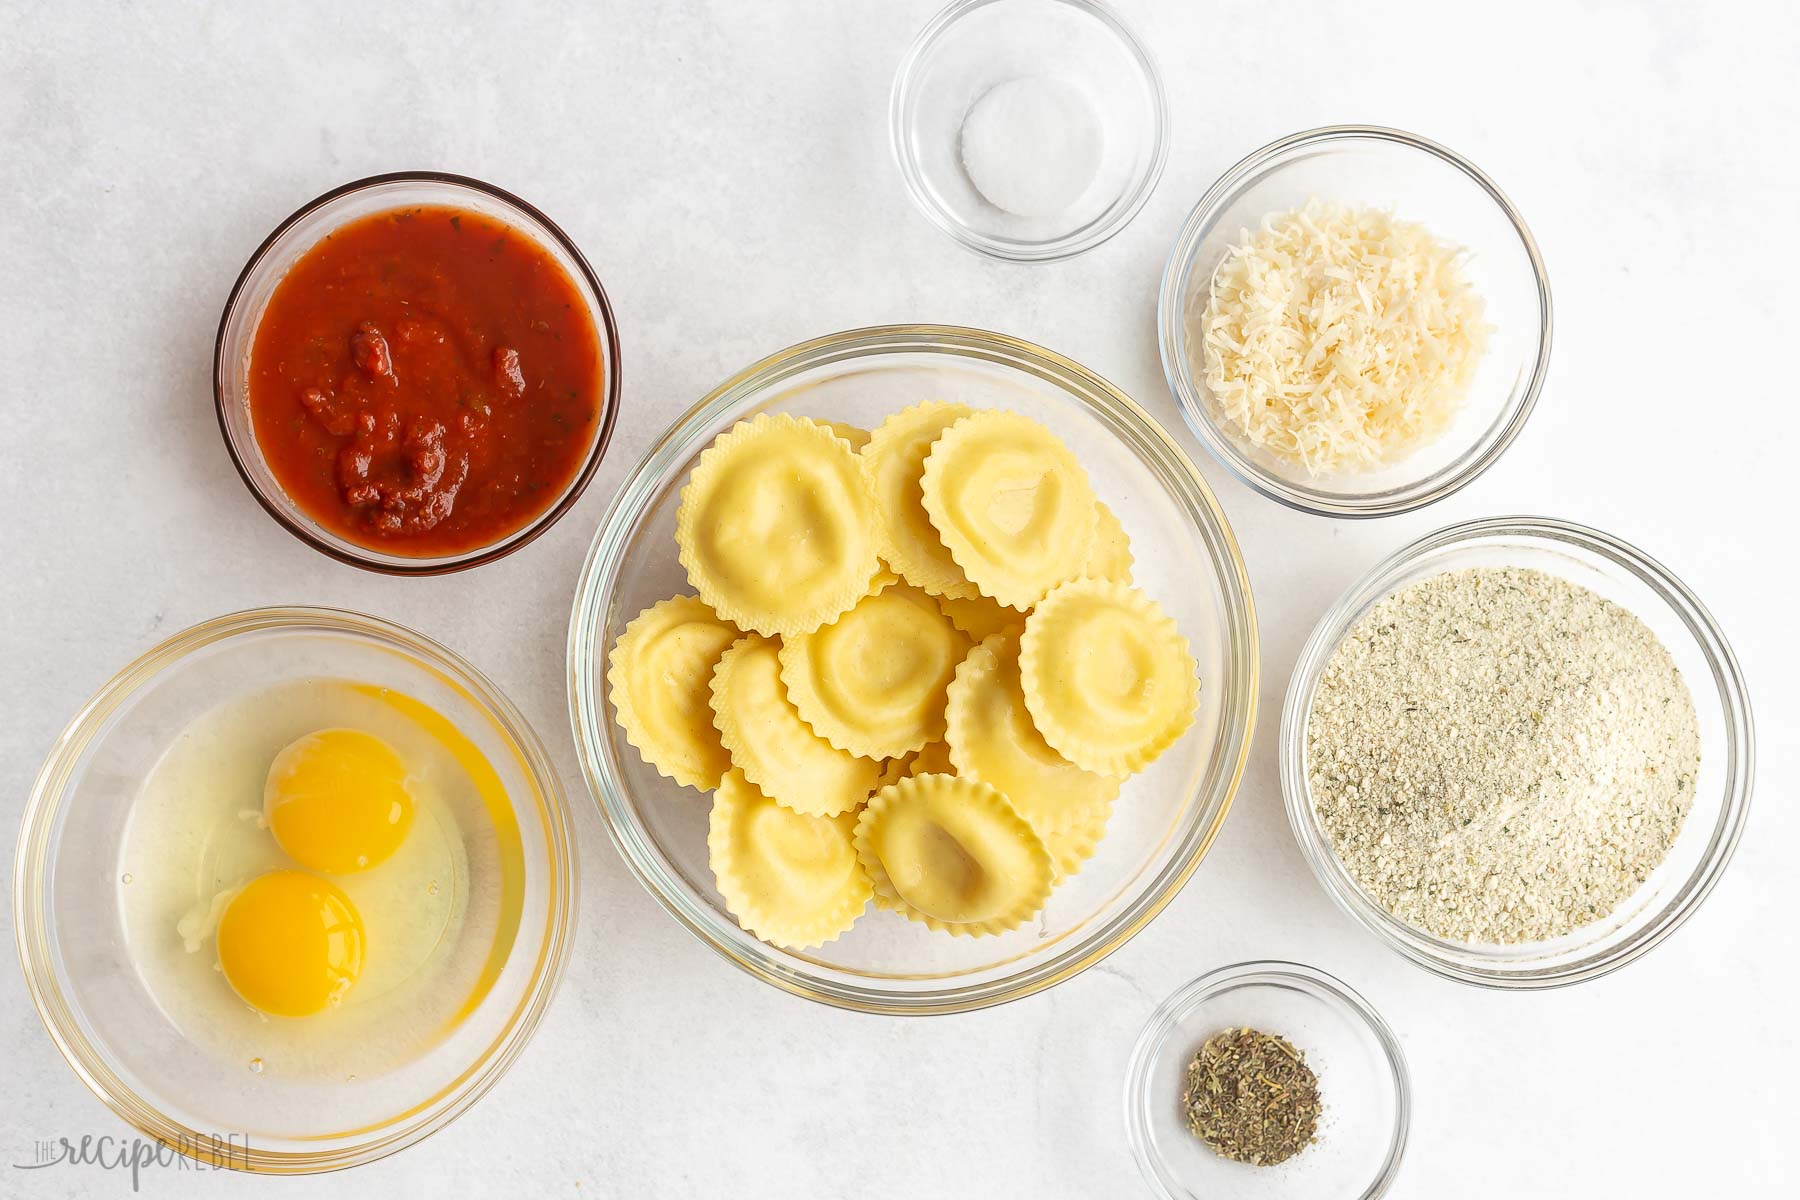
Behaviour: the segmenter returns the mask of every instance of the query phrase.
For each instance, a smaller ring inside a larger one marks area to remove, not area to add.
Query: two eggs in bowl
[[[491,770],[443,717],[404,694],[344,679],[293,680],[218,706],[200,717],[165,751],[145,781],[125,835],[119,889],[129,957],[157,1006],[196,1046],[255,1071],[344,1080],[380,1074],[424,1052],[478,1005],[505,958],[518,917],[522,873],[504,794],[494,795]]]

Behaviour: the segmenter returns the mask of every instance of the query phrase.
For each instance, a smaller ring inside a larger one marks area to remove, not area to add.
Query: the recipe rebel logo
[[[129,1172],[132,1192],[138,1192],[144,1169],[168,1169],[199,1172],[249,1168],[250,1144],[248,1133],[216,1134],[191,1134],[172,1140],[87,1134],[74,1141],[67,1137],[35,1140],[29,1161],[14,1161],[14,1170],[32,1171],[62,1167],[88,1167],[106,1171]]]

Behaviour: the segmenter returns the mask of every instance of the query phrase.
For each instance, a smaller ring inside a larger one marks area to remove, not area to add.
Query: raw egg
[[[264,790],[264,814],[276,842],[300,865],[328,874],[346,874],[365,870],[387,860],[401,844],[413,822],[415,804],[405,763],[386,741],[362,730],[338,728],[317,731],[296,739],[277,754],[269,770]]]
[[[394,688],[347,679],[309,675],[234,694],[189,723],[156,760],[132,806],[117,867],[117,896],[131,962],[180,1036],[233,1070],[260,1061],[262,1080],[342,1081],[380,1076],[427,1053],[479,1008],[509,965],[524,909],[524,847],[504,781],[483,753],[443,714]]]
[[[306,1017],[338,1004],[356,981],[363,964],[365,941],[362,919],[350,899],[335,885],[301,871],[276,870],[253,879],[226,904],[217,932],[218,959],[226,980],[243,1001],[268,1014],[285,1017]]]

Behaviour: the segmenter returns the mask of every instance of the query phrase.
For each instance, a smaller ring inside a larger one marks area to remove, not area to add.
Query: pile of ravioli
[[[1015,413],[931,400],[892,414],[872,432],[825,420],[764,413],[736,424],[700,455],[681,494],[675,536],[693,592],[656,603],[630,622],[612,648],[607,683],[619,726],[645,760],[674,782],[711,793],[709,861],[724,903],[745,930],[774,945],[799,950],[836,939],[873,904],[952,935],[992,935],[1016,928],[1042,910],[1053,888],[1094,854],[1124,779],[1153,761],[1194,722],[1198,684],[1187,642],[1157,604],[1131,585],[1130,541],[1067,446],[1041,424]]]

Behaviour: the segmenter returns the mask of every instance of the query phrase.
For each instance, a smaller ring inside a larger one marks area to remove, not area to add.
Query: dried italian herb
[[[1294,1156],[1315,1140],[1320,1107],[1317,1078],[1300,1053],[1286,1039],[1248,1028],[1229,1028],[1206,1041],[1188,1067],[1183,1103],[1190,1130],[1221,1157],[1254,1165],[1274,1165]]]

